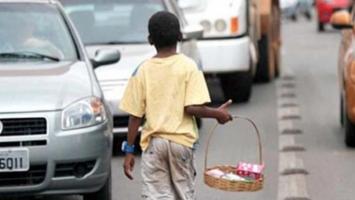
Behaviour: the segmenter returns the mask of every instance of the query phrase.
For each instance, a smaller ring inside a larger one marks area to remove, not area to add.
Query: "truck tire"
[[[253,80],[251,72],[247,71],[249,72],[239,72],[227,74],[221,74],[220,77],[221,84],[225,98],[227,99],[231,99],[235,102],[245,102],[249,101],[251,94],[252,90],[252,86]]]
[[[274,71],[274,64],[271,43],[270,37],[266,35],[263,35],[258,44],[259,48],[259,61],[258,63],[255,77],[256,81],[261,82],[269,82],[274,79],[275,72]]]
[[[344,125],[345,129],[345,144],[349,147],[355,147],[355,124],[352,123],[346,113],[345,115]]]
[[[98,191],[93,193],[85,194],[83,196],[83,200],[111,200],[112,198],[112,185],[111,172],[111,168],[110,166],[110,171],[109,176],[106,181],[106,182],[102,188]]]

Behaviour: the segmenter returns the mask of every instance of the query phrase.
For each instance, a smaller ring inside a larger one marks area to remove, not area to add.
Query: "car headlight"
[[[75,129],[92,126],[95,125],[99,124],[105,121],[106,119],[106,113],[104,105],[101,99],[96,97],[91,97],[79,101],[72,104],[63,110],[62,115],[62,129],[66,130]]]
[[[220,19],[215,22],[215,27],[216,31],[221,32],[222,32],[226,31],[227,27],[227,23],[224,21],[226,20]]]

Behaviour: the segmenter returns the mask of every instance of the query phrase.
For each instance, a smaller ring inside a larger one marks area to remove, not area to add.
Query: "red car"
[[[348,9],[350,6],[351,0],[316,0],[316,4],[318,16],[318,30],[320,31],[324,31],[324,25],[330,22],[330,19],[333,13],[336,11],[344,9]]]

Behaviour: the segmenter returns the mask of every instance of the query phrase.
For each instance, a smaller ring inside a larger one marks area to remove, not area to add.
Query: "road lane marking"
[[[279,120],[279,124],[278,129],[279,127],[279,133],[283,134],[284,135],[289,134],[294,135],[301,134],[304,132],[301,129],[297,128],[299,126],[295,126],[294,122],[292,121],[294,120],[281,120],[280,122]]]
[[[279,185],[279,193],[278,200],[310,200],[310,197],[308,193],[306,184],[306,180],[304,175],[289,175],[285,176],[281,176],[280,178]]]
[[[283,119],[301,119],[300,111],[299,107],[289,107],[287,108],[279,108],[278,111],[278,118],[282,120]]]
[[[296,78],[293,72],[289,68],[285,68],[286,73],[277,84],[278,110],[278,127],[280,135],[279,136],[279,181],[278,200],[310,200],[310,198],[307,190],[306,179],[308,172],[305,167],[303,159],[300,157],[299,153],[307,150],[300,144],[297,144],[295,140],[296,135],[301,135],[303,132],[299,123],[301,118],[301,114],[295,91],[296,87]]]
[[[289,135],[280,135],[279,140],[279,148],[280,152],[290,152],[295,151],[299,152],[301,151],[305,151],[305,149],[304,147],[300,145],[295,143],[295,138],[293,136]]]
[[[304,166],[303,160],[297,157],[295,152],[288,152],[286,153],[281,153],[280,156],[279,169],[279,173],[282,175],[287,175],[302,174],[307,175],[308,173]]]

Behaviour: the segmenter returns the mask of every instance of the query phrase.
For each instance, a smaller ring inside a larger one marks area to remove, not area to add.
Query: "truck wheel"
[[[274,77],[275,72],[272,68],[274,67],[273,56],[272,51],[271,42],[268,36],[267,35],[263,35],[258,44],[259,48],[259,55],[260,55],[255,77],[256,81],[263,82],[270,82]]]
[[[318,31],[320,32],[324,32],[325,29],[324,24],[325,23],[319,22],[318,23]]]
[[[240,72],[220,75],[220,77],[221,83],[225,98],[227,99],[231,99],[235,102],[245,102],[249,101],[251,95],[252,89],[252,84],[253,80],[251,72],[247,71],[249,72]]]
[[[355,126],[350,120],[347,115],[346,113],[345,116],[345,125],[344,123],[345,127],[345,144],[349,147],[355,147]]]
[[[98,191],[93,193],[85,194],[83,196],[83,200],[111,200],[112,198],[112,188],[111,190],[112,184],[111,173],[111,169],[110,167],[110,172],[106,182],[104,186]]]

